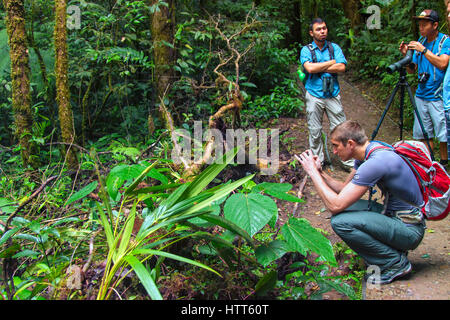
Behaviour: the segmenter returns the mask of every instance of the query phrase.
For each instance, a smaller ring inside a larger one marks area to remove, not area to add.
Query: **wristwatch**
[[[425,55],[428,50],[427,48],[424,48],[424,51],[423,49],[422,54],[424,54]]]

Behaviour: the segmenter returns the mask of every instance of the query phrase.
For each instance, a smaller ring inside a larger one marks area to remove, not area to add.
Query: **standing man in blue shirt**
[[[302,48],[300,56],[300,62],[307,76],[305,84],[306,92],[306,107],[307,121],[309,133],[309,143],[311,151],[324,163],[324,148],[322,138],[322,124],[324,111],[326,112],[330,123],[330,130],[346,120],[339,95],[340,91],[337,75],[345,72],[347,62],[341,48],[337,45],[327,40],[328,32],[326,22],[319,18],[316,18],[311,22],[309,30],[310,35],[313,39],[312,43]],[[350,170],[353,165],[353,161],[346,161],[342,164]]]
[[[443,34],[439,32],[439,17],[436,11],[427,9],[422,11],[420,15],[413,18],[418,20],[421,37],[418,41],[412,41],[408,44],[401,42],[399,49],[404,56],[409,48],[415,50],[413,57],[412,63],[406,67],[408,73],[413,73],[418,72],[419,85],[416,91],[415,98],[416,105],[427,135],[431,138],[435,137],[440,143],[440,162],[444,165],[448,164],[446,124],[443,102],[437,93],[442,83],[449,59],[450,51],[450,40]],[[413,131],[413,138],[424,142],[424,137],[416,115],[415,116]],[[430,146],[433,150],[433,141],[429,139]]]

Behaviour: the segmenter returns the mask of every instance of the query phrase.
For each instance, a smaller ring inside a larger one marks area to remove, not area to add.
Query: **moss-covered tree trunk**
[[[30,91],[30,74],[29,57],[25,27],[25,13],[23,0],[3,0],[7,15],[6,20],[11,67],[12,93],[12,105],[14,116],[16,129],[15,134],[21,147],[21,154],[23,162],[25,166],[30,165],[35,168],[39,165],[38,157],[35,155],[36,149],[32,142],[30,141],[32,130],[31,96]]]
[[[361,8],[361,1],[359,0],[341,0],[342,5],[344,12],[345,17],[350,21],[350,27],[353,31],[353,35],[358,35],[361,27],[362,19],[360,12]]]
[[[156,101],[159,102],[160,98],[164,97],[167,93],[171,85],[174,81],[174,75],[173,66],[175,59],[175,49],[169,45],[174,45],[175,21],[175,0],[164,0],[169,6],[160,5],[158,10],[153,14],[151,21],[151,30],[154,47],[153,51],[155,67],[154,78],[154,82],[156,94]],[[158,0],[151,0],[151,4],[154,5],[161,1]],[[163,117],[160,113],[161,120]]]
[[[75,141],[75,134],[72,111],[70,103],[70,95],[68,81],[68,59],[66,19],[66,0],[55,0],[55,23],[54,36],[55,58],[56,97],[57,102],[61,132],[63,142],[67,144],[65,148],[66,150],[66,157],[69,168],[74,169],[78,168],[78,163],[75,150],[73,146],[71,146]]]

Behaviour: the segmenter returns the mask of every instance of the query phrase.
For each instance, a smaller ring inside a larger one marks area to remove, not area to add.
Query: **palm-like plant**
[[[190,219],[198,217],[231,230],[248,241],[252,241],[247,232],[221,217],[209,214],[210,206],[213,202],[226,196],[232,191],[251,179],[253,175],[247,176],[237,181],[205,190],[208,185],[225,167],[236,155],[237,148],[224,155],[220,162],[212,164],[192,181],[181,185],[162,202],[150,213],[146,215],[140,228],[136,235],[132,233],[137,211],[137,206],[141,199],[142,192],[134,189],[158,163],[156,162],[146,168],[125,191],[118,214],[114,216],[111,207],[110,201],[100,175],[100,194],[104,205],[97,203],[101,224],[104,229],[108,246],[108,252],[105,269],[98,294],[96,299],[108,299],[114,289],[124,278],[123,271],[129,266],[133,269],[149,295],[153,299],[162,299],[155,280],[157,273],[157,267],[150,271],[144,266],[143,262],[153,256],[157,256],[161,259],[169,258],[204,268],[220,276],[217,272],[201,263],[163,250],[169,246],[187,236],[176,235],[177,226]],[[124,217],[123,207],[125,202],[133,200],[132,207],[122,226],[119,226]],[[204,231],[192,232],[189,236],[200,235]]]

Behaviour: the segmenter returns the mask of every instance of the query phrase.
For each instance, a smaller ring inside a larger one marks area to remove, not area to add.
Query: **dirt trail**
[[[409,252],[408,257],[413,267],[413,272],[409,277],[392,283],[374,288],[367,288],[363,285],[363,299],[372,300],[450,300],[450,233],[449,218],[441,221],[428,221],[424,239],[416,250]],[[377,124],[385,107],[385,102],[375,102],[365,93],[367,89],[362,83],[353,84],[341,78],[341,99],[347,118],[360,122],[364,127],[369,138]],[[298,214],[307,219],[316,227],[326,230],[332,243],[340,241],[339,237],[334,233],[330,225],[330,214],[326,209],[314,189],[309,178],[303,192],[306,203],[301,205]],[[300,153],[308,147],[307,136],[306,119],[300,119],[282,119],[279,124],[280,128],[290,128],[289,135],[283,138],[296,137],[291,147],[291,152]],[[393,110],[389,110],[388,115],[384,120],[375,139],[392,143],[398,140],[400,131],[397,122],[398,117]],[[347,173],[340,168],[334,155],[331,155],[334,169],[330,174],[341,179],[345,178]],[[403,130],[403,139],[411,138],[411,132]],[[324,125],[325,132],[329,135],[328,122],[325,116]],[[298,188],[300,181],[290,181]]]

